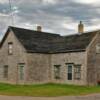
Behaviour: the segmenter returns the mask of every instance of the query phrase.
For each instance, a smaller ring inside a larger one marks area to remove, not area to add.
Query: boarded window
[[[60,65],[54,65],[54,78],[56,79],[60,79]]]
[[[13,54],[13,44],[14,43],[10,42],[8,44],[8,53],[9,55]]]
[[[24,80],[24,66],[26,65],[22,64],[19,64],[19,78],[20,80]]]
[[[81,79],[81,65],[75,65],[74,70],[74,79],[79,80]]]
[[[67,70],[68,70],[67,74],[67,78],[68,80],[72,80],[72,72],[73,64],[67,64]]]
[[[5,65],[4,68],[4,78],[8,78],[8,65]]]

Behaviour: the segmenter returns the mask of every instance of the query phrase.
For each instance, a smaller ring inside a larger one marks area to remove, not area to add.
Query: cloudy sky
[[[9,0],[0,0],[0,37],[2,37],[2,36],[7,29],[8,25],[12,25],[12,19],[11,15],[13,14],[13,24],[14,26],[26,28],[35,30],[37,25],[41,25],[43,27],[43,31],[51,32],[56,33],[63,35],[77,33],[77,25],[80,20],[82,20],[85,25],[85,30],[88,31],[93,30],[100,29],[100,0],[11,0],[12,6],[12,12],[10,11],[9,6]]]

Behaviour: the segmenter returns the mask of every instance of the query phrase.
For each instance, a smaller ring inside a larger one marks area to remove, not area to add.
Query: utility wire
[[[14,25],[14,17],[12,9],[12,4],[11,0],[9,0],[9,8],[11,13],[10,18],[11,16],[11,25]]]

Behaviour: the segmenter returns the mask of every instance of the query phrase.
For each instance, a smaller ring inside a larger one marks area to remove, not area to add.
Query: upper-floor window
[[[81,65],[75,65],[74,68],[74,79],[79,80],[81,79]]]
[[[54,65],[54,78],[56,79],[60,79],[60,65]]]
[[[11,54],[9,55],[13,54],[13,44],[14,43],[10,42],[8,44],[8,54]]]

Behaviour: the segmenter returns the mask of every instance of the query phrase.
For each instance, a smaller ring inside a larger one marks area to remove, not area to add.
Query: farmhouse
[[[44,32],[42,32],[42,28],[39,26],[37,27],[37,31],[20,28],[9,26],[9,27],[2,40],[0,46],[0,82],[2,82],[14,84],[26,84],[47,83],[64,83],[68,84],[87,85],[96,85],[99,83],[100,79],[100,30],[88,32],[84,32],[84,26],[81,21],[78,27],[78,28],[79,33],[73,35],[63,36],[56,34]]]

